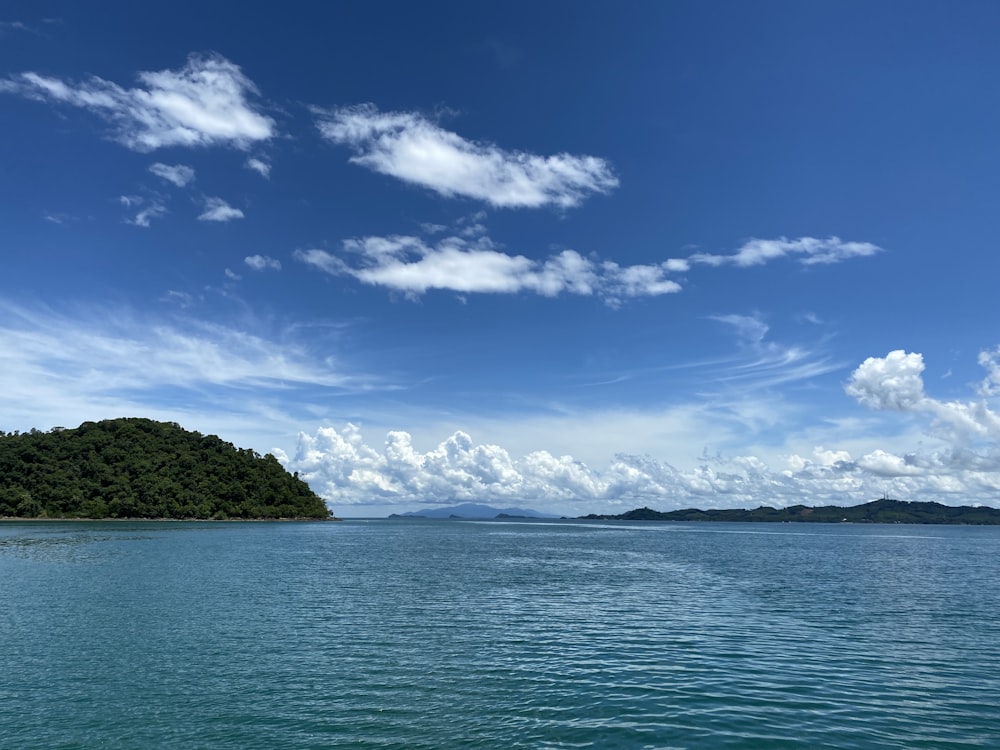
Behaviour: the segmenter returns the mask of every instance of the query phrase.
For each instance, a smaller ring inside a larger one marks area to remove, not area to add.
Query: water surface
[[[3,523],[0,531],[0,748],[947,748],[1000,747],[1000,582],[997,577],[1000,527],[361,520],[338,523]]]

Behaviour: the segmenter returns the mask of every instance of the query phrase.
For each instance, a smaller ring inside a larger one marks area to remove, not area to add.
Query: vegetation
[[[1000,509],[986,507],[948,506],[933,502],[909,502],[885,498],[853,507],[832,506],[812,507],[800,505],[779,509],[763,506],[753,510],[736,509],[706,510],[689,509],[665,512],[642,508],[615,515],[587,515],[585,519],[612,520],[714,521],[737,522],[891,523],[1000,525]]]
[[[290,475],[272,455],[235,447],[216,436],[184,430],[179,425],[138,418],[123,418],[82,424],[79,428],[6,434],[0,431],[0,517],[52,518],[259,519],[296,518],[329,518],[326,504],[296,475]]]

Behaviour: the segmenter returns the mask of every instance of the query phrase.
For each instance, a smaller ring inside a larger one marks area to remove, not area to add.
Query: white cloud
[[[664,278],[677,265],[670,261],[653,265],[637,265],[622,267],[616,263],[608,261],[602,264],[604,295],[606,301],[613,306],[620,304],[624,299],[645,296],[657,296],[681,291],[681,285],[675,280]]]
[[[289,468],[295,470],[326,498],[339,504],[368,503],[373,495],[383,498],[437,502],[460,500],[595,497],[606,491],[605,485],[584,466],[567,457],[555,457],[543,451],[533,453],[517,462],[500,446],[475,444],[465,432],[457,431],[429,452],[421,453],[414,448],[410,434],[400,431],[389,432],[381,451],[366,445],[357,426],[349,423],[339,431],[331,427],[320,428],[315,435],[301,434],[294,458],[283,457]]]
[[[390,431],[381,449],[366,444],[358,427],[350,423],[340,430],[325,426],[312,435],[301,433],[294,456],[278,455],[289,470],[297,471],[316,491],[335,505],[445,504],[460,501],[520,501],[558,512],[585,513],[590,508],[634,507],[649,504],[659,508],[756,506],[764,502],[781,506],[799,502],[806,491],[813,498],[845,499],[842,493],[848,483],[858,498],[875,491],[855,467],[850,483],[841,482],[840,470],[808,464],[795,475],[773,472],[756,456],[737,456],[684,470],[647,456],[619,454],[601,471],[567,455],[557,456],[541,449],[516,458],[498,444],[476,444],[468,434],[459,430],[427,452],[416,451],[408,432]]]
[[[486,228],[476,221],[462,223],[454,234],[446,236],[442,225],[426,225],[425,233],[439,237],[433,242],[409,235],[374,236],[345,240],[343,257],[318,249],[297,250],[294,255],[298,260],[331,274],[351,276],[367,284],[386,287],[414,298],[431,290],[443,290],[461,293],[507,293],[530,292],[550,297],[566,294],[598,297],[611,307],[618,307],[628,299],[678,293],[683,286],[670,275],[691,271],[692,263],[719,265],[741,255],[742,250],[731,256],[693,256],[689,259],[670,258],[658,263],[621,266],[612,260],[601,261],[568,248],[541,261],[504,252],[485,234]],[[825,247],[832,242],[801,238],[792,244],[805,247]],[[759,321],[743,321],[743,332],[751,322],[759,342],[768,328]],[[739,321],[722,316],[719,320],[737,325]],[[868,246],[864,243],[839,243],[850,246]],[[839,259],[851,258],[851,253],[842,252]],[[706,257],[724,259],[707,263]],[[824,251],[832,257],[834,250]]]
[[[359,427],[350,423],[342,428],[322,427],[313,434],[300,433],[297,447],[291,456],[276,450],[276,454],[290,471],[297,471],[316,491],[336,506],[415,506],[466,501],[524,503],[541,510],[576,515],[594,511],[609,512],[647,505],[658,509],[787,506],[801,503],[847,505],[870,501],[888,491],[895,497],[996,505],[996,489],[1000,487],[1000,456],[945,450],[900,456],[878,448],[854,460],[847,451],[816,449],[812,458],[793,454],[774,467],[756,455],[704,456],[686,468],[646,455],[618,454],[599,469],[570,456],[538,449],[517,457],[498,444],[476,443],[469,434],[459,430],[425,452],[415,448],[410,433],[391,430],[380,448],[366,443]]]
[[[618,186],[618,180],[605,160],[596,157],[561,154],[546,157],[518,151],[507,151],[492,144],[470,141],[443,129],[416,113],[382,112],[369,104],[326,111],[316,109],[319,131],[330,141],[352,147],[357,153],[350,161],[381,173],[428,188],[446,197],[459,196],[471,198],[502,208],[554,206],[566,208],[577,206],[591,193],[606,193]]]
[[[255,271],[274,270],[281,270],[281,262],[268,256],[259,255],[248,256],[244,258],[245,264]]]
[[[757,316],[750,316],[735,314],[730,314],[726,315],[721,315],[711,316],[711,319],[718,321],[731,326],[736,329],[741,337],[752,344],[757,345],[761,343],[769,330],[769,326]]]
[[[173,323],[135,319],[128,310],[108,310],[87,315],[59,314],[46,310],[36,311],[4,303],[0,305],[0,338],[13,363],[24,371],[31,369],[53,381],[88,382],[94,390],[109,391],[117,387],[142,388],[149,384],[193,387],[200,383],[240,386],[282,387],[291,382],[333,386],[345,384],[346,378],[309,359],[305,349],[281,345],[254,334],[211,323],[180,319]]]
[[[261,321],[245,320],[243,327],[200,321],[182,314],[168,317],[138,317],[131,308],[74,308],[59,312],[43,307],[28,308],[0,300],[0,351],[4,351],[4,365],[0,369],[0,429],[45,428],[54,424],[75,425],[85,420],[138,415],[178,422],[186,427],[221,434],[224,427],[234,439],[246,436],[241,445],[269,452],[280,434],[292,441],[304,418],[313,419],[310,398],[328,398],[332,392],[340,396],[390,387],[382,378],[352,370],[313,335],[307,339],[295,328],[274,330]],[[172,292],[185,309],[196,303],[188,294]]]
[[[901,440],[870,435],[845,441],[855,447],[814,445],[812,449],[765,456],[751,447],[754,428],[733,430],[740,416],[711,409],[663,412],[640,425],[619,415],[549,419],[546,424],[534,418],[508,425],[507,435],[531,435],[530,443],[555,442],[555,434],[580,447],[592,436],[600,447],[620,441],[608,438],[625,428],[626,434],[640,432],[642,445],[667,445],[668,436],[679,429],[685,437],[669,442],[676,462],[629,452],[587,463],[570,454],[533,449],[518,455],[497,442],[476,443],[466,430],[458,430],[426,450],[417,449],[410,433],[391,429],[380,447],[366,442],[359,426],[322,427],[313,434],[301,433],[295,454],[279,456],[290,470],[296,470],[335,506],[406,507],[471,500],[484,502],[519,501],[542,510],[573,515],[649,505],[656,508],[789,506],[797,503],[851,505],[888,494],[899,498],[996,505],[1000,483],[1000,422],[986,402],[943,402],[927,396],[913,380],[922,368],[922,358],[895,352],[882,360],[869,359],[856,370],[857,398],[879,409],[925,415],[932,433],[923,438],[911,436],[918,450],[894,450],[885,444]],[[725,455],[703,449],[712,442],[743,445],[743,451]],[[983,427],[973,445],[966,439],[972,431],[961,420],[974,420]],[[838,433],[828,431],[827,438],[855,434],[860,425],[845,424]],[[553,422],[565,422],[553,432]]]
[[[149,167],[150,172],[173,184],[178,187],[183,187],[195,179],[195,170],[188,166],[179,164],[175,165],[168,165],[158,162]]]
[[[33,72],[26,72],[7,78],[0,91],[21,94],[30,98],[72,105],[89,110],[112,122],[115,127],[114,138],[132,150],[146,152],[169,146],[199,146],[222,145],[246,148],[255,143],[269,139],[275,135],[275,122],[252,105],[250,97],[258,91],[239,67],[220,55],[190,55],[183,69],[138,73],[140,87],[128,89],[95,76],[83,83],[70,83]]]
[[[161,217],[167,213],[167,207],[158,199],[147,199],[141,196],[129,195],[121,195],[118,203],[127,208],[135,208],[139,209],[132,218],[125,219],[126,223],[143,228],[148,228],[152,219]]]
[[[844,390],[863,405],[876,409],[929,415],[934,419],[930,429],[938,436],[953,442],[979,444],[996,441],[1000,436],[1000,415],[993,409],[989,399],[997,394],[989,387],[995,377],[996,351],[986,351],[980,354],[978,362],[988,370],[988,377],[978,389],[979,400],[966,401],[944,401],[930,397],[925,393],[922,375],[924,364],[922,354],[896,350],[881,358],[867,358],[854,372]]]
[[[915,464],[913,457],[901,457],[878,449],[858,459],[858,464],[862,469],[879,476],[891,477],[910,476],[917,476],[925,472]]]
[[[987,350],[980,353],[978,359],[978,363],[987,370],[987,376],[980,385],[979,390],[980,395],[984,397],[1000,396],[1000,345],[992,350]]]
[[[867,257],[882,251],[879,246],[865,242],[846,242],[835,236],[824,239],[805,237],[790,239],[783,237],[776,239],[752,239],[747,242],[733,254],[725,255],[698,253],[689,257],[691,262],[713,266],[732,265],[743,267],[762,265],[774,260],[790,256],[798,256],[800,263],[807,265],[836,263],[855,257]]]
[[[562,294],[597,295],[613,306],[625,297],[652,296],[679,291],[680,285],[664,279],[665,269],[661,266],[635,266],[622,268],[613,263],[598,264],[573,250],[564,250],[542,261],[536,261],[521,255],[511,255],[498,250],[487,237],[444,237],[431,246],[418,237],[393,235],[386,237],[368,237],[344,241],[347,257],[358,260],[352,264],[325,250],[313,249],[295,251],[297,259],[331,274],[352,276],[367,284],[382,286],[411,295],[419,295],[434,289],[465,293],[507,293],[530,292],[550,297]]]
[[[267,162],[259,158],[250,157],[246,160],[245,164],[246,168],[253,170],[265,178],[269,178],[270,175],[271,165]]]
[[[223,199],[216,197],[209,197],[205,199],[205,204],[203,213],[198,216],[198,219],[203,221],[226,222],[236,219],[240,219],[245,218],[242,210],[232,207]]]
[[[161,217],[167,213],[166,208],[160,204],[152,204],[140,210],[136,214],[131,220],[126,221],[135,226],[145,228],[149,228],[151,219]]]
[[[845,388],[846,392],[864,405],[876,409],[886,409],[900,411],[909,411],[920,408],[925,402],[926,398],[921,374],[925,368],[922,355],[918,353],[907,353],[902,350],[895,350],[883,358],[869,357],[855,370]]]

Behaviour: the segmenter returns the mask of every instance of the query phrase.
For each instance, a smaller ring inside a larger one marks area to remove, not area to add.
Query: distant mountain
[[[485,505],[472,503],[465,503],[454,506],[439,508],[429,508],[425,510],[390,515],[389,518],[413,518],[446,519],[450,518],[474,520],[482,519],[511,518],[555,518],[556,516],[543,514],[530,509],[514,508],[500,509]]]
[[[856,506],[830,506],[812,507],[797,505],[779,509],[763,506],[753,510],[737,509],[698,510],[690,509],[664,512],[641,508],[615,515],[591,514],[582,518],[592,520],[631,520],[753,522],[874,523],[1000,525],[1000,509],[986,507],[948,506],[933,502],[911,502],[884,498]]]

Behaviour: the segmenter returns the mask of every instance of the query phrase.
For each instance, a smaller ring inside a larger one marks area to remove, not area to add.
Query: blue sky
[[[568,514],[658,508],[857,503],[881,496],[1000,506],[1000,331],[997,324],[1000,46],[1000,6],[990,2],[325,3],[143,5],[6,3],[0,25],[0,430],[26,430],[126,415],[167,420],[275,455],[346,516],[378,515],[470,500]]]

